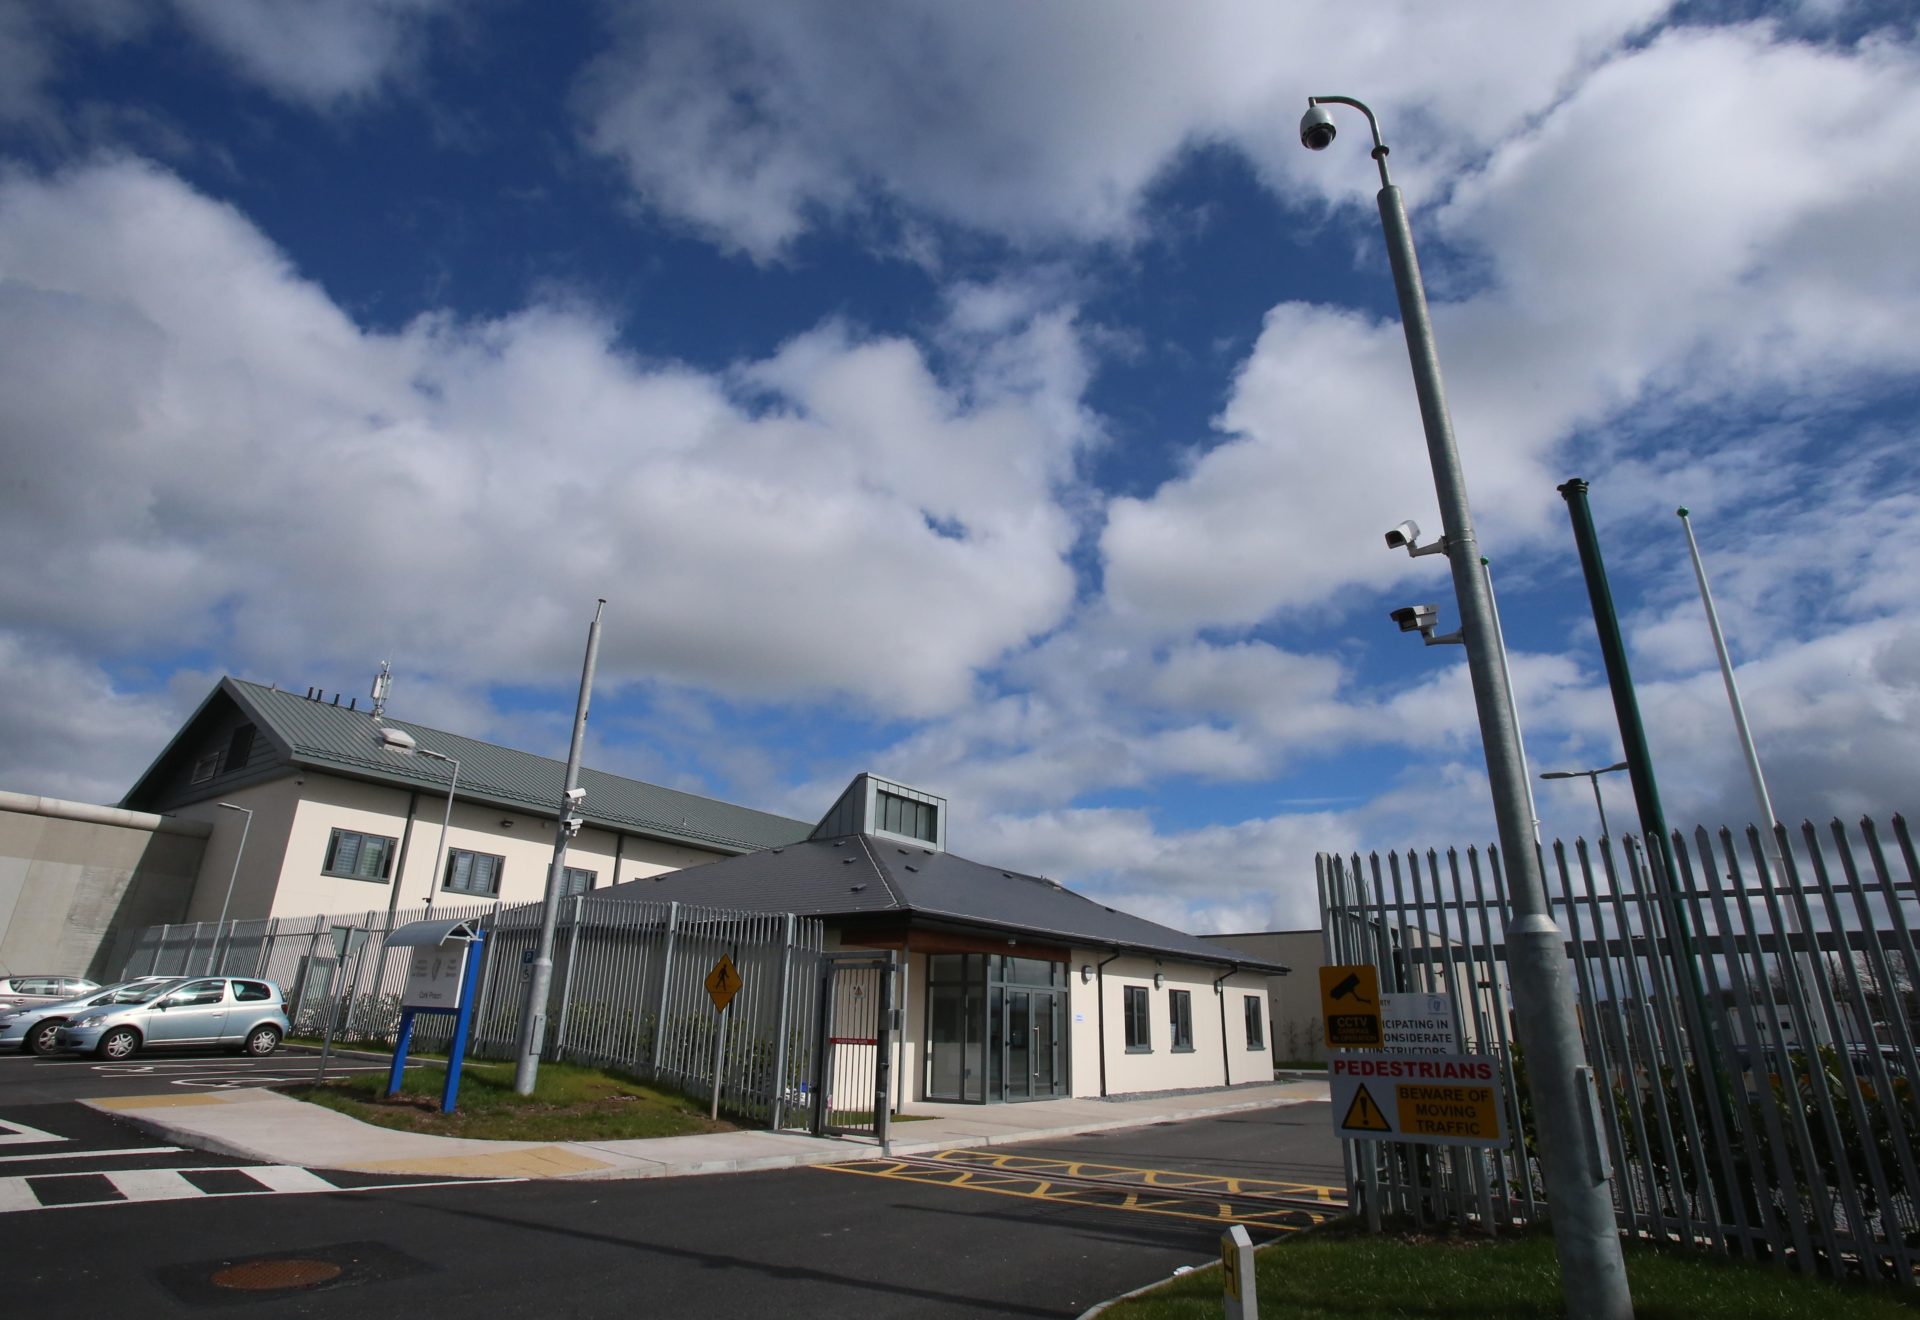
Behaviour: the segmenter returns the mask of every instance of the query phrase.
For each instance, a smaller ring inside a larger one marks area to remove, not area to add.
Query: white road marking
[[[46,1132],[10,1120],[0,1119],[0,1145],[28,1144],[69,1141],[69,1138]]]
[[[0,1213],[31,1210],[42,1208],[34,1192],[24,1179],[16,1178],[0,1178]]]
[[[187,1180],[180,1171],[167,1169],[110,1171],[103,1176],[129,1201],[148,1201],[173,1200],[205,1196],[204,1191]]]
[[[270,1165],[244,1168],[243,1172],[275,1191],[284,1193],[341,1190],[334,1185],[303,1167],[282,1165]]]
[[[141,1148],[113,1148],[97,1150],[40,1154],[0,1156],[0,1163],[15,1162],[39,1162],[57,1160],[88,1159],[139,1155],[177,1153],[184,1149],[176,1146],[158,1146]]]

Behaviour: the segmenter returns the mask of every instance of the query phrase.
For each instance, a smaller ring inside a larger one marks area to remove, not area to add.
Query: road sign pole
[[[728,1010],[721,1010],[717,1020],[713,1072],[713,1083],[710,1113],[710,1118],[717,1121],[722,1085],[722,1072],[724,1060],[724,1047],[729,1015]]]

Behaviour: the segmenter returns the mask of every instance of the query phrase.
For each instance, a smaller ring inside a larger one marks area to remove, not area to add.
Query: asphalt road
[[[0,1294],[9,1317],[192,1316],[220,1313],[302,1316],[667,1316],[723,1314],[838,1317],[1075,1316],[1095,1302],[1214,1258],[1221,1229],[1202,1200],[1186,1205],[1162,1193],[1063,1200],[1052,1181],[964,1172],[961,1181],[818,1169],[696,1178],[461,1184],[336,1191],[307,1195],[226,1194],[185,1201],[72,1204],[0,1216]],[[1325,1104],[1296,1106],[980,1152],[979,1158],[1071,1161],[1100,1168],[1234,1176],[1266,1182],[1337,1183],[1338,1150]],[[72,1104],[10,1105],[25,1088],[85,1086],[78,1071],[45,1074],[0,1066],[0,1124],[31,1114],[49,1132],[83,1109]],[[90,1114],[89,1141],[151,1141],[127,1126]],[[147,1086],[220,1079],[212,1070],[132,1075]]]
[[[318,1071],[320,1055],[285,1048],[267,1059],[255,1059],[229,1053],[149,1051],[122,1062],[108,1062],[81,1055],[36,1056],[20,1053],[0,1054],[0,1104],[43,1104],[114,1096],[168,1094],[286,1083],[311,1079]],[[338,1076],[350,1071],[386,1071],[386,1064],[360,1057],[335,1054],[328,1062],[328,1076]]]

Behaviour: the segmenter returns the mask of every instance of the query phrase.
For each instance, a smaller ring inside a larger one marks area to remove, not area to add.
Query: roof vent
[[[867,887],[865,883],[850,885],[850,892],[859,892],[863,890]]]

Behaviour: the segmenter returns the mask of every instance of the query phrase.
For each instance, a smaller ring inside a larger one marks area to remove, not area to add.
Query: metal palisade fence
[[[584,895],[563,899],[556,934],[544,1057],[607,1066],[704,1098],[711,1096],[718,1064],[721,1108],[736,1116],[780,1126],[805,1121],[825,931],[819,921],[783,914],[737,912],[675,903],[596,899]],[[324,1036],[331,1021],[334,1041],[390,1045],[396,1037],[409,961],[404,951],[383,948],[386,933],[415,919],[476,918],[487,933],[468,1052],[483,1057],[513,1058],[541,916],[537,906],[501,910],[488,903],[353,914],[149,927],[135,935],[122,975],[223,973],[260,976],[282,985],[296,1035]],[[704,983],[723,955],[732,961],[742,983],[722,1017]],[[416,1048],[434,1048],[451,1032],[451,1019],[433,1015],[416,1023]]]
[[[1920,1097],[1916,1091],[1920,1004],[1914,928],[1920,921],[1920,866],[1904,819],[1893,817],[1890,843],[1873,821],[1791,831],[1675,835],[1675,884],[1643,848],[1554,844],[1545,863],[1556,919],[1566,939],[1588,1062],[1599,1080],[1600,1120],[1619,1225],[1636,1236],[1764,1260],[1809,1273],[1887,1278],[1912,1288],[1920,1258]],[[1545,1217],[1546,1205],[1506,965],[1503,916],[1508,902],[1497,850],[1340,858],[1322,853],[1317,864],[1326,962],[1375,964],[1383,990],[1447,995],[1460,1027],[1461,1049],[1497,1056],[1504,1072],[1508,1145],[1482,1153],[1375,1141],[1348,1143],[1348,1179],[1356,1197],[1372,1190],[1386,1211],[1499,1229]]]

